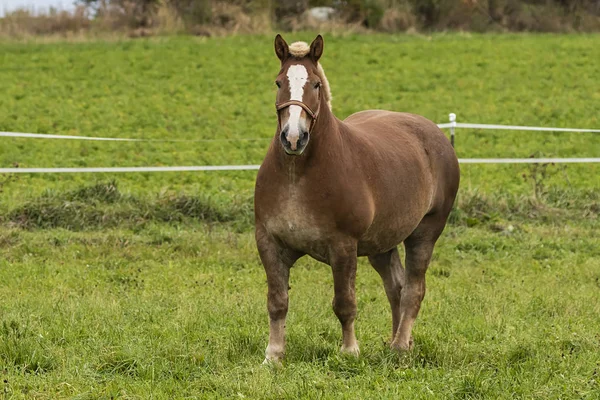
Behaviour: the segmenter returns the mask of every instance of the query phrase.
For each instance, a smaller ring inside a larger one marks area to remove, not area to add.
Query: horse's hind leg
[[[446,217],[439,214],[433,214],[424,217],[419,225],[404,242],[406,252],[404,282],[401,293],[400,308],[400,319],[399,326],[391,345],[394,349],[403,350],[409,350],[412,346],[412,339],[411,332],[425,294],[425,275],[430,262],[434,247],[437,240],[444,228]]]
[[[378,272],[382,279],[387,296],[390,304],[392,315],[392,340],[394,340],[400,320],[400,306],[401,294],[404,278],[404,271],[399,256],[398,249],[395,248],[387,252],[379,254],[373,256],[369,256],[369,260],[374,269]]]

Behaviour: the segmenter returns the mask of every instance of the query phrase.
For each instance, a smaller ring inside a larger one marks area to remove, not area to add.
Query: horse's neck
[[[330,154],[332,149],[338,148],[341,138],[340,134],[341,122],[336,118],[331,110],[327,106],[319,117],[311,134],[313,142],[313,146],[312,146],[306,150],[312,151],[318,155]]]

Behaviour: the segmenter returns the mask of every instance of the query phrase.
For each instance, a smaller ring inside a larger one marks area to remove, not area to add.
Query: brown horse
[[[436,241],[442,232],[456,196],[459,183],[459,167],[455,153],[444,133],[432,122],[418,115],[376,110],[358,112],[341,121],[331,111],[329,85],[319,61],[323,51],[323,38],[319,35],[310,46],[300,41],[289,46],[279,34],[275,41],[275,51],[281,62],[281,69],[276,79],[278,124],[277,131],[258,173],[255,191],[255,218],[257,247],[267,275],[270,332],[265,361],[280,361],[284,354],[284,333],[288,302],[288,286],[290,269],[298,258],[308,255],[331,266],[334,280],[333,309],[342,326],[343,342],[341,351],[358,355],[359,350],[354,331],[354,321],[356,316],[355,283],[357,256],[366,256],[381,277],[392,311],[392,349],[407,350],[413,346],[411,332],[425,293],[425,276]],[[405,269],[401,263],[397,247],[403,241],[406,250]]]

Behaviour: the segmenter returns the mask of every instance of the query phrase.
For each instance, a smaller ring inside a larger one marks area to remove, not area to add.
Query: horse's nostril
[[[300,131],[299,142],[303,144],[308,140],[308,132],[304,131],[302,131],[301,133]]]
[[[288,130],[286,126],[281,132],[280,136],[280,140],[281,140],[283,144],[286,144],[290,142],[287,140],[287,136]]]

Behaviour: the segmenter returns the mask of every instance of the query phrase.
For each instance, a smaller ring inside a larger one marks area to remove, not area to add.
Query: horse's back
[[[426,168],[431,175],[437,198],[432,202],[440,204],[453,201],[458,187],[459,179],[459,173],[458,160],[449,140],[436,124],[426,118],[416,114],[378,110],[368,110],[352,114],[343,121],[350,129],[355,139],[363,145],[379,152],[387,153],[404,165],[411,164],[420,169]]]
[[[401,140],[409,139],[418,140],[425,144],[431,145],[437,143],[442,147],[446,147],[450,145],[449,141],[435,123],[424,117],[416,114],[397,112],[382,110],[367,110],[352,114],[345,119],[344,123],[358,130],[361,134],[381,139],[389,135],[392,139]]]

